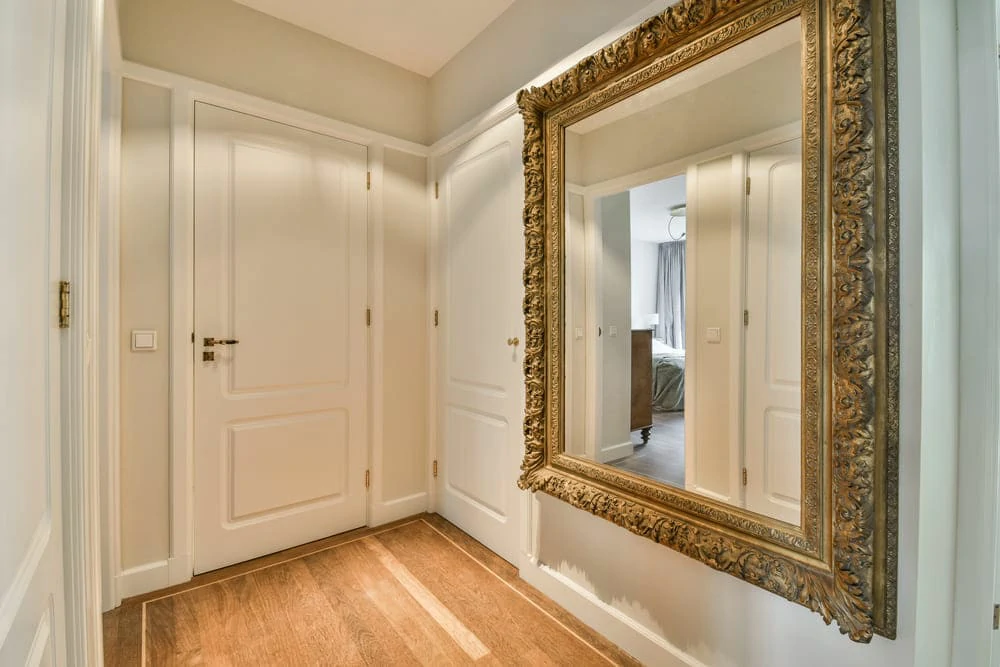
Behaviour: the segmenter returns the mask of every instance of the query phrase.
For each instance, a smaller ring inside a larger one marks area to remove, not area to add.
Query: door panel
[[[523,179],[520,161],[521,119],[513,118],[449,154],[438,162],[441,206],[439,246],[442,251],[440,354],[443,364],[439,454],[441,461],[438,496],[440,513],[511,562],[517,562],[519,495],[516,485],[522,451],[523,392],[521,375],[523,328],[521,309],[521,268],[523,264],[523,237],[520,220]],[[507,342],[517,337],[517,346]]]
[[[746,496],[748,509],[795,524],[799,524],[801,491],[801,432],[800,417],[801,395],[801,173],[801,139],[776,145],[750,154],[748,170],[752,185],[748,203],[747,306],[750,313],[746,334],[746,412],[745,416],[747,484]]]
[[[0,570],[0,665],[65,664],[60,437],[60,332],[57,321],[60,256],[63,53],[66,7],[62,0],[0,3],[0,60],[14,65],[0,70],[0,196],[0,310],[5,316],[0,332],[0,458]]]
[[[365,147],[199,102],[195,115],[195,572],[202,572],[352,529],[365,524],[367,330],[365,323],[366,293],[366,151]],[[239,340],[237,344],[208,345],[207,338]]]

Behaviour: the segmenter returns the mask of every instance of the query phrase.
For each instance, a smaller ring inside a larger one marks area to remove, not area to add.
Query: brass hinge
[[[432,465],[433,477],[437,478],[438,474],[438,461],[434,460]]]
[[[435,308],[433,315],[433,322],[435,327],[439,327],[439,311]]]
[[[743,486],[747,486],[747,469],[745,466],[742,470],[742,482]]]
[[[371,190],[371,171],[367,171],[366,184],[366,188],[367,190]]]
[[[439,199],[439,183],[435,181],[434,189],[435,195],[435,199]]]
[[[365,473],[365,487],[367,490],[370,486],[370,470],[366,470]]]
[[[996,630],[1000,629],[1000,604],[995,604],[993,610],[993,629]]]
[[[749,195],[751,191],[751,178],[747,176],[746,181],[745,190],[747,195]]]
[[[748,326],[749,322],[749,312],[748,310],[744,310],[743,315],[743,320],[744,326]]]
[[[367,308],[366,311],[366,326],[370,327],[372,323],[372,315],[371,308]]]
[[[70,281],[60,281],[59,286],[59,328],[65,329],[70,327]]]

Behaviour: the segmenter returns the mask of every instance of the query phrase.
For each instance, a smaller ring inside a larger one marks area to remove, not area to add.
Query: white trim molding
[[[101,143],[101,77],[103,53],[103,0],[71,0],[67,3],[64,98],[62,214],[63,225],[62,260],[63,276],[73,284],[74,321],[63,339],[62,489],[66,614],[66,645],[68,665],[100,664],[102,655],[100,506],[100,463],[97,430],[97,380],[94,341],[100,330],[97,307],[98,281],[99,160]]]
[[[121,598],[117,590],[117,577],[121,569],[120,518],[120,300],[119,252],[120,234],[121,77],[111,72],[105,72],[103,79],[101,198],[101,209],[98,251],[100,255],[98,307],[99,319],[98,352],[99,393],[98,430],[100,443],[102,524],[102,609],[106,611],[119,606]]]

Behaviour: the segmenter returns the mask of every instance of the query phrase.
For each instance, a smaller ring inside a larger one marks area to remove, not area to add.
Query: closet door
[[[439,340],[438,483],[438,512],[510,562],[517,562],[520,492],[516,485],[523,449],[523,335],[522,296],[523,238],[521,218],[523,179],[521,161],[522,123],[516,116],[439,159],[436,166],[440,196],[438,203],[439,292],[440,316]]]
[[[195,539],[194,568],[199,573],[359,527],[365,523],[367,450],[366,205],[366,147],[199,102],[195,114]]]
[[[801,485],[801,247],[802,213],[801,201],[802,143],[797,139],[750,153],[748,168],[751,184],[748,200],[747,295],[745,421],[746,470],[746,503],[749,510],[799,525]]]

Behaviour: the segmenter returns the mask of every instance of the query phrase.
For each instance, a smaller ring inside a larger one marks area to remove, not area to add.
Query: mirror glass
[[[565,452],[798,526],[801,488],[801,386],[802,73],[801,24],[798,18],[771,29],[565,128]]]

